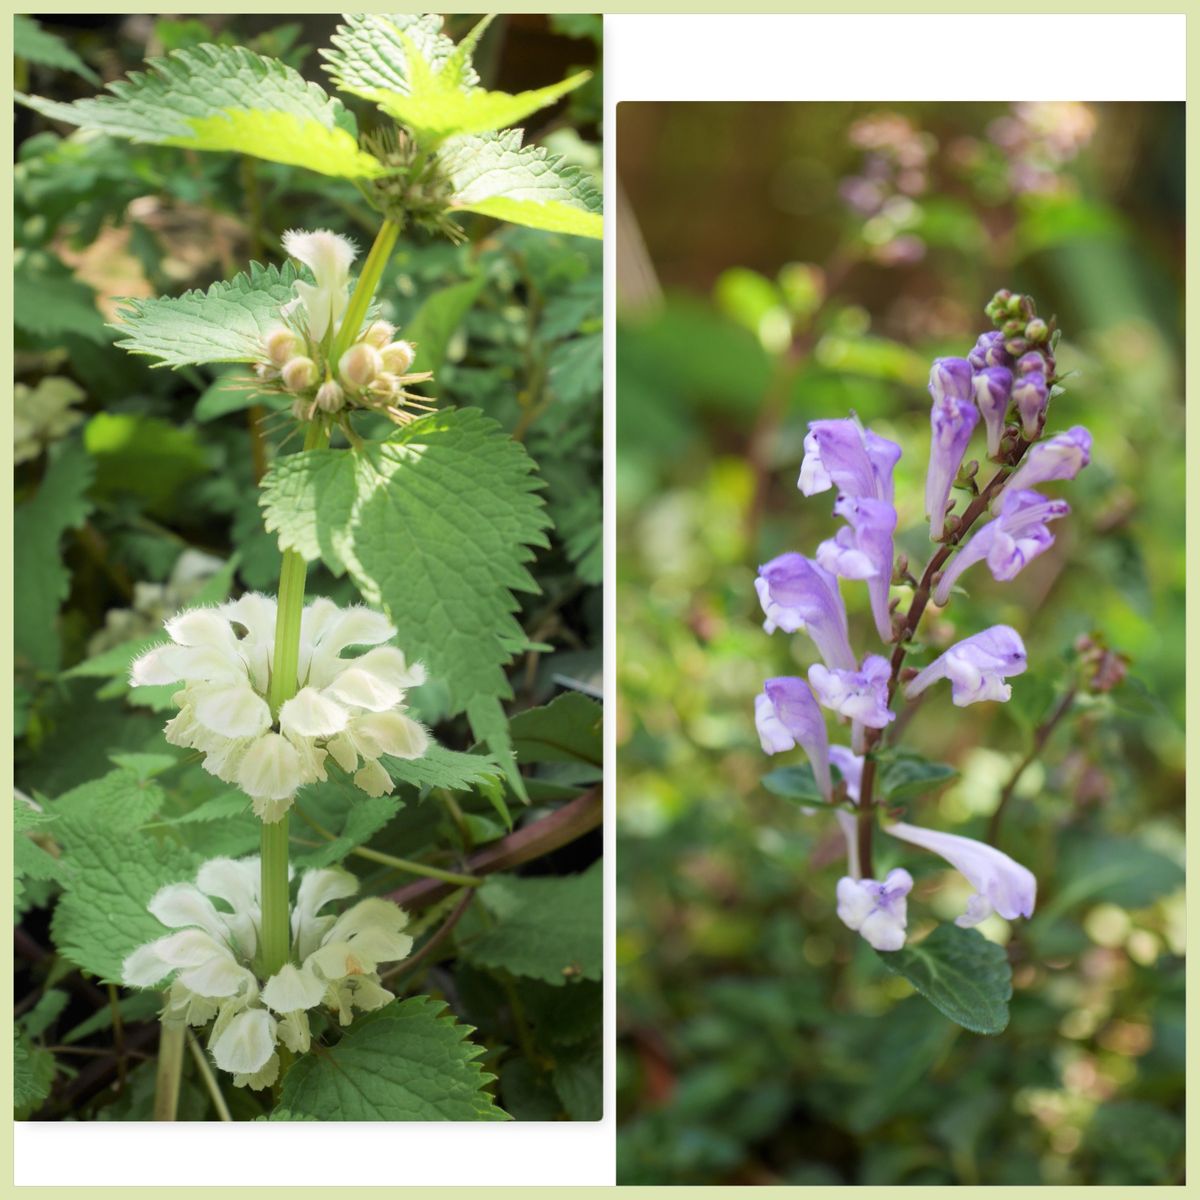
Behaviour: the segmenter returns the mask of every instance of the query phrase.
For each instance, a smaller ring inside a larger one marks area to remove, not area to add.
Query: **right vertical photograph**
[[[1185,979],[1184,104],[1160,102],[622,103],[617,106],[617,1060],[619,1185],[1173,1185],[1184,1181]]]

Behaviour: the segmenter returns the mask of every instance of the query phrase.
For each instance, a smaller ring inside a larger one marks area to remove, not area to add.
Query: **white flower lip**
[[[397,631],[384,615],[362,606],[342,608],[325,598],[316,598],[302,611],[297,693],[281,707],[276,723],[267,702],[274,651],[276,601],[250,592],[232,603],[180,612],[165,624],[171,641],[147,651],[131,665],[132,685],[183,684],[174,697],[181,710],[165,727],[169,743],[200,750],[205,770],[246,791],[260,820],[275,822],[287,811],[300,787],[327,779],[326,758],[331,758],[369,796],[391,793],[395,785],[379,757],[420,758],[429,750],[429,735],[422,725],[406,714],[406,690],[425,682],[424,668],[387,643]],[[367,647],[355,656],[354,647]]]

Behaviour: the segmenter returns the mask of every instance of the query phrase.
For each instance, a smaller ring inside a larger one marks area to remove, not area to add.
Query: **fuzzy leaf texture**
[[[289,262],[281,268],[252,263],[248,273],[240,273],[231,281],[214,283],[207,289],[193,289],[178,297],[127,300],[118,314],[121,323],[116,327],[127,336],[117,344],[132,353],[158,358],[157,366],[177,366],[224,362],[254,362],[263,355],[262,342],[267,329],[279,324],[279,308],[292,298],[294,281],[308,277],[306,273],[298,273]]]
[[[387,441],[352,450],[313,450],[278,459],[264,480],[261,498],[268,530],[278,534],[281,549],[294,549],[310,560],[320,558],[338,575],[348,571],[367,603],[383,605],[398,630],[397,644],[426,663],[430,676],[446,683],[452,712],[468,711],[475,731],[503,761],[508,761],[507,731],[493,720],[498,699],[512,696],[503,668],[528,642],[514,615],[518,606],[512,592],[539,590],[525,565],[533,558],[533,547],[546,547],[546,517],[531,459],[494,421],[473,408],[434,413],[399,430]]]
[[[516,94],[489,91],[468,82],[474,75],[469,62],[470,52],[488,18],[457,48],[440,34],[430,35],[429,26],[378,14],[359,19],[359,30],[369,31],[366,39],[344,26],[333,40],[337,49],[327,53],[328,69],[339,88],[374,102],[380,109],[410,129],[419,143],[435,146],[449,136],[490,132],[513,125],[589,80],[590,72],[581,72],[561,82]]]
[[[473,964],[562,986],[574,979],[600,980],[602,972],[603,940],[601,863],[596,863],[580,875],[561,877],[494,876],[479,888],[479,898],[497,922],[467,944],[464,954]]]
[[[236,152],[337,177],[368,178],[385,173],[386,167],[358,147],[356,121],[340,102],[278,60],[266,58],[244,48],[202,45],[174,51],[167,58],[148,61],[149,69],[108,85],[109,94],[66,103],[18,93],[18,99],[48,118],[135,141],[199,150]]]
[[[14,591],[14,650],[17,664],[26,663],[37,669],[53,673],[59,667],[61,652],[58,624],[59,610],[69,591],[70,577],[58,545],[66,532],[83,524],[92,508],[87,492],[94,475],[94,464],[78,443],[69,443],[51,462],[36,494],[17,508],[14,515],[13,583]]]
[[[1008,1004],[1012,994],[1011,970],[1004,948],[987,940],[976,930],[943,923],[921,942],[898,951],[878,954],[887,969],[904,977],[936,1008],[955,1023],[972,1032],[990,1035],[999,1034],[1008,1026]]]
[[[374,1014],[357,1018],[336,1045],[301,1057],[284,1078],[279,1106],[293,1119],[364,1121],[467,1121],[508,1119],[485,1089],[494,1077],[484,1072],[478,1060],[484,1049],[467,1039],[472,1029],[444,1015],[446,1004],[423,995],[393,1002]]]
[[[603,236],[602,202],[600,194],[589,174],[542,147],[522,145],[522,130],[508,131],[456,138],[445,144],[440,154],[441,167],[453,186],[450,209],[480,213],[504,221],[567,234],[599,238]]]

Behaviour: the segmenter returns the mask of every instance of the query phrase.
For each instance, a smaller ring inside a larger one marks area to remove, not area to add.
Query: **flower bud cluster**
[[[378,409],[398,421],[411,419],[405,408],[427,408],[406,390],[406,385],[430,379],[430,373],[411,373],[415,352],[413,345],[395,338],[396,328],[386,321],[374,320],[334,362],[331,356],[349,300],[349,270],[357,251],[350,242],[331,231],[291,231],[283,237],[287,252],[311,270],[315,283],[295,282],[296,297],[280,309],[280,324],[270,329],[263,340],[256,372],[261,383],[275,386],[292,397],[292,414],[299,420],[312,420],[319,414],[334,418],[350,407]]]

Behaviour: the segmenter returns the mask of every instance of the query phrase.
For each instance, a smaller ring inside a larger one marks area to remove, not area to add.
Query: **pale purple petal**
[[[831,799],[832,787],[828,756],[828,742],[824,718],[807,683],[799,677],[776,677],[766,681],[763,692],[756,700],[756,722],[762,746],[766,753],[773,754],[800,745],[809,758],[819,790],[826,800]]]
[[[922,671],[904,687],[905,695],[910,698],[916,696],[937,680],[947,678],[952,684],[952,703],[961,707],[983,700],[1007,701],[1011,695],[1011,687],[1003,682],[1004,678],[1024,673],[1027,665],[1025,647],[1019,634],[1008,625],[996,625],[958,642]]]
[[[1047,522],[1061,518],[1069,512],[1069,504],[1060,500],[1047,500],[1036,492],[1027,490],[1010,491],[1006,488],[1001,499],[1000,515],[979,529],[957,553],[944,570],[933,596],[934,603],[941,606],[946,603],[956,579],[970,566],[986,558],[995,580],[1010,581],[1035,557],[1053,544],[1054,538],[1046,527]]]
[[[872,498],[891,502],[893,494],[892,471],[901,453],[898,445],[865,429],[853,418],[812,421],[804,441],[805,453],[798,482],[799,489],[807,496],[835,487],[840,493],[857,498]]]
[[[849,645],[847,618],[836,577],[818,563],[797,553],[788,553],[779,556],[760,567],[756,588],[765,616],[764,628],[769,634],[777,627],[787,632],[804,631],[813,641],[825,662],[830,666],[852,667],[856,661]]]
[[[973,385],[976,404],[984,420],[987,437],[987,454],[993,458],[998,454],[1013,384],[1012,372],[1007,367],[989,367],[977,373],[974,378]]]
[[[838,768],[846,785],[846,791],[849,798],[857,804],[859,798],[864,758],[853,753],[849,748],[839,745],[830,745],[829,750],[829,758],[831,763]]]
[[[878,633],[883,641],[890,642],[893,636],[889,599],[894,554],[893,535],[898,515],[889,501],[840,495],[834,506],[834,514],[847,521],[847,526],[818,546],[818,563],[827,570],[846,579],[864,579],[868,581],[868,592]]]
[[[838,823],[846,844],[848,869],[851,877],[855,880],[861,879],[861,869],[857,835],[857,818],[855,814],[848,812],[844,809],[838,808],[833,812]]]
[[[809,669],[809,682],[813,692],[822,705],[859,724],[871,728],[883,728],[893,720],[895,715],[887,706],[887,688],[890,672],[888,660],[878,655],[867,655],[860,670],[832,670],[816,663]]]
[[[980,335],[974,348],[967,357],[974,371],[979,372],[992,367],[1010,368],[1012,364],[1012,358],[1004,348],[1005,342],[1003,334],[999,331],[989,331]]]
[[[950,492],[979,416],[973,397],[973,374],[968,360],[959,358],[942,358],[934,362],[930,377],[929,388],[933,401],[930,414],[932,436],[925,497],[926,513],[930,520],[931,537],[935,540],[941,539]]]
[[[904,946],[907,918],[907,897],[913,886],[911,875],[901,867],[890,871],[884,882],[843,877],[837,885],[837,915],[851,930],[859,932],[878,951],[896,951]]]
[[[1045,415],[1048,399],[1048,387],[1044,373],[1035,371],[1017,376],[1013,388],[1013,396],[1022,424],[1022,434],[1028,440],[1032,440],[1039,435]]]
[[[1089,432],[1084,426],[1076,426],[1031,447],[1017,470],[1007,482],[1006,490],[1030,489],[1048,481],[1074,479],[1080,471],[1089,464],[1092,438]]]
[[[926,829],[903,823],[884,825],[885,832],[940,855],[961,873],[979,894],[971,900],[966,911],[956,919],[956,924],[967,927],[977,924],[994,911],[1007,920],[1032,916],[1035,907],[1037,884],[1032,872],[996,848],[970,838]]]

